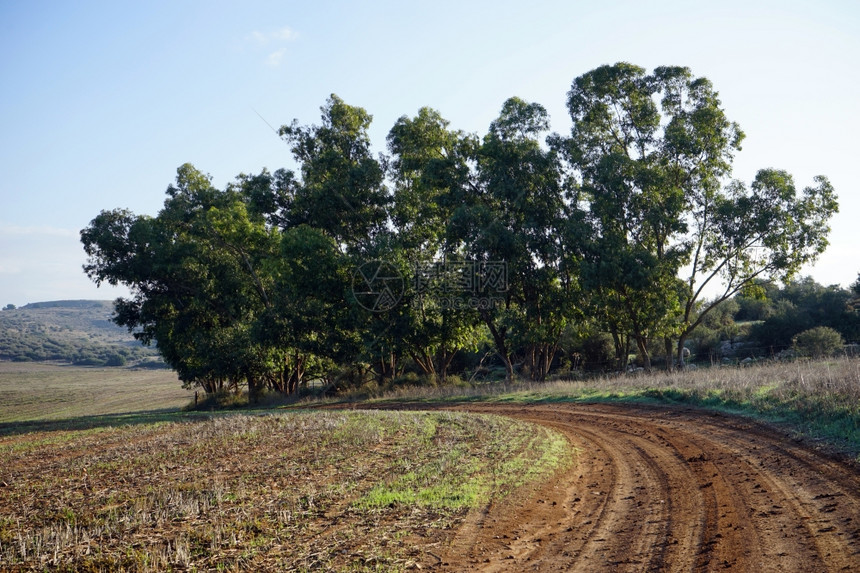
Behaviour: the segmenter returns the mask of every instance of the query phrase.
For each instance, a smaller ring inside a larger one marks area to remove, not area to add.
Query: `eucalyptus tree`
[[[575,250],[568,251],[562,237],[565,233],[567,203],[563,200],[567,183],[557,148],[543,145],[540,138],[549,128],[548,114],[542,105],[513,98],[507,100],[475,153],[477,172],[474,183],[461,189],[460,204],[452,218],[452,231],[465,243],[468,255],[479,263],[487,265],[502,264],[506,272],[504,290],[496,294],[500,303],[476,310],[489,331],[510,378],[514,375],[514,357],[520,357],[533,380],[543,380],[549,371],[565,326],[578,312]]]
[[[212,186],[210,178],[186,163],[178,169],[176,184],[168,187],[164,207],[156,217],[137,216],[125,210],[102,211],[80,234],[88,258],[84,271],[97,283],[123,284],[129,287],[133,298],[116,300],[114,321],[129,328],[142,342],[155,344],[165,360],[187,384],[199,384],[208,392],[246,382],[251,394],[275,375],[263,367],[274,350],[256,344],[251,335],[253,323],[262,311],[271,304],[270,295],[273,283],[266,271],[266,262],[276,253],[279,240],[276,232],[265,225],[262,218],[249,216],[244,197],[234,191],[219,191]]]
[[[290,233],[301,225],[309,228],[302,232],[308,237],[317,232],[333,239],[339,253],[326,252],[325,264],[306,269],[308,276],[301,280],[314,281],[319,285],[316,296],[325,303],[317,320],[330,323],[327,336],[341,341],[331,345],[327,357],[358,366],[363,362],[370,364],[380,377],[391,377],[402,351],[392,338],[388,309],[382,312],[367,311],[350,293],[340,290],[341,284],[324,273],[343,273],[346,268],[354,272],[377,259],[390,259],[391,231],[389,214],[392,198],[385,184],[385,160],[372,155],[368,131],[373,117],[362,108],[350,106],[333,93],[321,109],[320,125],[301,126],[296,119],[289,125],[282,126],[279,133],[289,144],[294,158],[300,165],[300,177],[283,174],[278,182],[284,191],[267,195],[284,206],[282,221],[286,241],[291,241]],[[300,254],[297,243],[284,243],[284,248]],[[344,343],[345,339],[365,341],[357,346]],[[343,352],[352,346],[354,355],[347,360]],[[290,292],[290,285],[282,285],[282,293]],[[323,246],[316,237],[313,244]],[[324,336],[318,330],[315,335]]]
[[[350,285],[350,266],[334,239],[320,230],[303,224],[283,230],[278,249],[268,265],[273,280],[272,303],[265,311],[255,325],[255,337],[270,347],[282,349],[284,353],[285,375],[281,383],[284,392],[293,395],[304,382],[306,372],[322,378],[338,364],[350,362],[359,352],[359,340],[348,301]]]
[[[667,365],[672,366],[672,339],[676,340],[679,360],[685,340],[710,310],[759,277],[790,276],[801,265],[813,259],[826,247],[827,221],[837,208],[832,188],[823,177],[799,199],[786,173],[767,169],[759,173],[750,191],[729,179],[733,160],[744,136],[738,125],[728,120],[712,84],[683,67],[659,67],[651,73],[625,62],[598,68],[575,79],[568,94],[568,108],[574,123],[566,145],[568,158],[581,177],[582,198],[593,230],[583,270],[583,281],[617,303],[611,312],[625,315],[642,356],[649,365],[647,340],[661,337],[666,345]],[[706,286],[716,280],[723,280],[726,292],[703,307],[699,302]]]
[[[366,249],[379,234],[385,232],[388,218],[387,209],[392,199],[384,184],[384,166],[371,152],[368,131],[373,117],[362,108],[348,105],[333,93],[321,109],[321,125],[301,126],[297,120],[280,128],[279,133],[289,143],[292,154],[300,164],[301,181],[287,181],[292,191],[286,215],[286,226],[307,225],[321,230],[336,240],[347,252],[354,253]]]
[[[413,119],[406,116],[399,118],[388,134],[388,146],[391,153],[391,176],[395,187],[391,212],[395,232],[394,247],[403,273],[409,279],[406,300],[393,313],[394,326],[409,355],[425,374],[445,381],[449,367],[458,350],[475,346],[478,339],[478,316],[468,304],[458,305],[452,301],[464,301],[470,293],[451,288],[449,269],[465,267],[463,244],[451,232],[449,223],[458,205],[457,198],[472,182],[469,161],[477,144],[475,137],[449,129],[449,123],[437,111],[424,107]]]
[[[709,174],[699,158],[675,154],[665,144],[664,130],[671,124],[675,94],[684,88],[677,80],[680,70],[660,67],[652,76],[629,64],[621,63],[613,66],[602,66],[575,79],[568,95],[568,108],[574,123],[567,146],[569,160],[580,173],[582,193],[592,230],[583,267],[583,281],[591,289],[602,293],[601,300],[614,305],[609,312],[624,317],[646,367],[650,367],[648,339],[674,334],[673,316],[679,305],[675,278],[687,255],[686,246],[673,244],[672,238],[687,231],[684,219],[685,195],[689,188],[707,182]],[[689,177],[700,166],[702,171],[695,177]],[[655,101],[662,91],[664,96],[660,103]]]
[[[839,210],[834,188],[824,176],[815,177],[815,184],[798,193],[791,175],[782,170],[764,169],[759,171],[749,188],[739,181],[732,181],[718,192],[698,198],[691,215],[691,232],[687,238],[692,254],[682,292],[681,328],[677,343],[677,359],[682,366],[684,342],[713,309],[738,293],[753,288],[763,280],[788,282],[807,264],[812,262],[828,247],[829,219]],[[705,302],[700,302],[705,288],[716,282],[720,284],[717,294]]]

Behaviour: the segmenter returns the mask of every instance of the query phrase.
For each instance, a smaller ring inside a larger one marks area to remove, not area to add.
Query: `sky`
[[[860,195],[854,167],[859,153],[854,138],[860,130],[860,2],[845,0],[709,1],[477,1],[307,2],[247,0],[242,2],[182,1],[123,2],[0,0],[0,306],[61,299],[110,299],[127,295],[126,289],[94,285],[81,270],[86,258],[78,234],[100,211],[126,207],[137,214],[156,215],[180,164],[191,162],[221,188],[240,174],[295,167],[285,143],[271,130],[296,119],[304,126],[320,122],[320,108],[332,92],[374,115],[370,134],[376,152],[385,152],[385,135],[397,119],[427,105],[436,109],[458,129],[483,135],[507,98],[517,96],[546,106],[555,132],[567,134],[571,126],[564,102],[573,79],[599,66],[624,61],[649,69],[663,65],[682,65],[713,82],[730,120],[738,122],[747,136],[735,161],[733,176],[749,184],[758,169],[771,167],[789,170],[800,190],[821,173],[829,178],[839,196],[840,212],[832,221],[831,245],[815,266],[803,269],[820,283],[849,286],[860,274]]]

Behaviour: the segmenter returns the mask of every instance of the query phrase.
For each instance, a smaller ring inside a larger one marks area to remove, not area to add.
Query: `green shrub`
[[[611,367],[614,363],[615,355],[615,351],[612,339],[610,335],[603,333],[597,333],[586,338],[582,343],[582,358],[584,362],[584,368],[591,370],[603,370]]]
[[[105,362],[105,365],[111,367],[118,367],[126,365],[126,357],[119,353],[109,353]]]
[[[390,384],[391,387],[408,386],[430,385],[430,383],[426,378],[422,378],[418,373],[412,371],[408,371],[399,376],[395,377]]]
[[[802,356],[809,356],[816,358],[833,355],[843,347],[844,341],[840,333],[829,327],[816,327],[804,331],[797,335],[793,339],[793,345],[797,353]]]
[[[700,326],[691,338],[691,360],[706,361],[720,360],[721,356],[721,345],[722,339],[720,331]]]

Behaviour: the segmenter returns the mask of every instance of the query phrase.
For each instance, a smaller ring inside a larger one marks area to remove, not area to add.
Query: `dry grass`
[[[119,571],[210,570],[402,570],[433,562],[432,553],[445,543],[470,508],[495,501],[525,481],[539,478],[569,458],[566,440],[549,430],[504,418],[453,413],[357,412],[297,412],[263,416],[229,415],[203,420],[65,432],[43,432],[0,439],[0,570]]]
[[[381,396],[382,400],[409,401],[413,400],[535,402],[561,401],[653,401],[690,404],[762,417],[770,421],[786,423],[799,432],[810,437],[824,439],[860,459],[860,358],[841,358],[832,360],[765,363],[744,368],[734,366],[695,369],[670,373],[659,371],[649,374],[610,375],[579,380],[559,380],[543,383],[517,382],[510,384],[479,385],[474,387],[404,388]]]
[[[193,397],[193,393],[183,389],[175,373],[169,370],[140,370],[121,368],[94,368],[40,363],[10,362],[0,362],[0,423],[39,420],[53,420],[166,409],[178,409],[188,403]]]

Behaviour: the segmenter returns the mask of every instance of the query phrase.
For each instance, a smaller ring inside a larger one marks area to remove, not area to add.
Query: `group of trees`
[[[754,309],[749,307],[748,319],[758,320],[750,330],[750,343],[776,352],[794,345],[801,334],[813,328],[828,328],[846,341],[860,342],[860,315],[857,311],[860,301],[860,276],[850,290],[834,286],[823,286],[807,277],[779,288],[770,284],[766,289],[765,296],[754,303]],[[754,311],[759,316],[752,316]]]
[[[128,285],[134,296],[117,300],[115,320],[158,349],[183,380],[209,391],[246,384],[251,394],[263,386],[291,394],[310,376],[332,382],[392,378],[410,367],[443,381],[458,353],[485,344],[510,377],[519,372],[542,381],[557,362],[563,340],[599,331],[611,335],[617,367],[624,368],[632,348],[647,367],[656,344],[670,367],[683,362],[685,341],[720,304],[763,279],[787,279],[827,247],[828,221],[838,208],[833,188],[823,176],[799,193],[788,172],[762,169],[749,186],[728,178],[744,133],[726,117],[711,83],[680,67],[660,67],[652,73],[626,63],[600,67],[575,79],[566,101],[573,123],[569,136],[550,133],[546,108],[515,97],[507,100],[483,137],[456,130],[435,110],[423,107],[414,117],[401,117],[387,134],[388,155],[373,156],[368,133],[372,116],[332,95],[323,107],[321,125],[304,126],[295,121],[279,129],[300,169],[239,176],[223,189],[214,189],[210,178],[188,164],[182,166],[157,217],[141,216],[122,210],[102,211],[80,235],[89,259],[84,269],[94,281]],[[368,305],[361,298],[377,289],[392,304]],[[705,301],[702,294],[713,284],[723,285],[718,296]]]
[[[828,354],[834,351],[842,351],[844,343],[860,343],[860,278],[847,290],[836,285],[824,286],[817,283],[810,277],[801,277],[782,285],[761,281],[726,302],[709,315],[691,338],[691,348],[699,360],[712,361],[758,357],[788,356],[806,353],[807,347],[816,347],[812,355]],[[824,344],[828,351],[821,350]]]

